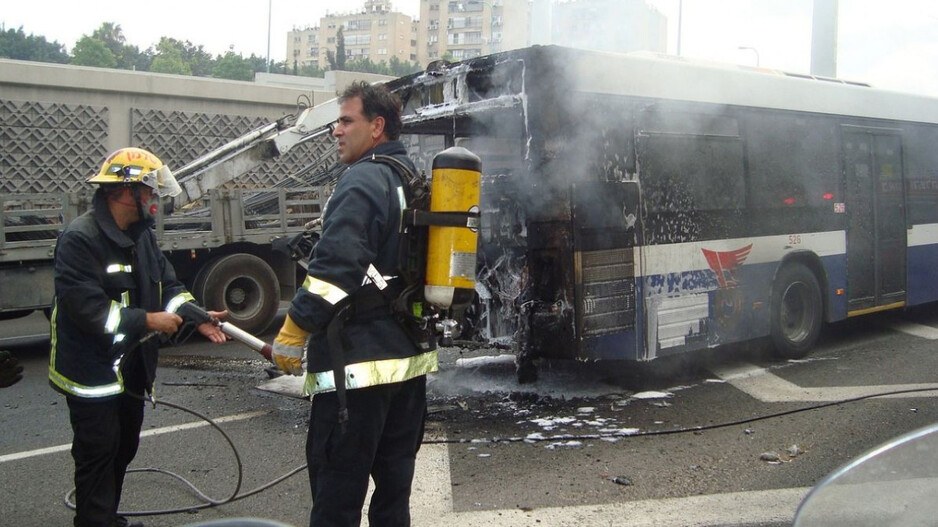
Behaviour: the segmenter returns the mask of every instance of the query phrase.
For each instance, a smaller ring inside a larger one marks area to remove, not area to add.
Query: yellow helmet
[[[98,173],[90,178],[87,182],[98,184],[126,184],[140,183],[150,187],[160,197],[175,196],[182,192],[170,169],[157,157],[149,151],[138,148],[129,147],[120,149],[110,154],[103,163]]]

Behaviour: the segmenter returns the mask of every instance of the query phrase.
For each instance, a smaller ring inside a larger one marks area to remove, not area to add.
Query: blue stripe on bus
[[[938,244],[929,244],[908,247],[907,305],[915,305],[938,300],[938,280],[934,279],[935,266],[938,261]]]
[[[647,360],[676,353],[698,350],[767,336],[770,330],[771,286],[780,262],[776,261],[741,266],[737,271],[738,285],[720,288],[714,273],[708,269],[660,275],[648,275],[636,278],[636,323],[634,329],[584,339],[581,350],[582,357],[591,360]],[[646,305],[651,297],[678,299],[679,294],[706,294],[708,298],[708,317],[701,319],[699,334],[690,337],[684,344],[668,348],[659,348],[659,342],[650,343],[655,349],[648,357],[640,356],[639,350],[643,349],[647,335]],[[841,320],[847,317],[847,294],[837,295],[836,290],[846,288],[846,257],[842,254],[820,257],[826,276],[827,287],[822,283],[822,292],[827,291],[828,312],[833,320]],[[928,246],[931,262],[938,261],[938,245]],[[930,294],[938,295],[938,284],[931,284]]]

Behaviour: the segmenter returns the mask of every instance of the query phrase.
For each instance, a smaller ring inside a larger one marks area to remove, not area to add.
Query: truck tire
[[[25,317],[31,314],[33,310],[18,310],[16,311],[9,311],[0,313],[0,321],[7,320],[11,320]]]
[[[192,292],[206,309],[216,311],[229,310],[227,321],[252,334],[257,334],[266,329],[276,315],[279,308],[280,292],[279,282],[273,269],[261,259],[253,255],[240,253],[224,256],[208,264],[197,277],[194,283]]]
[[[799,263],[785,264],[779,272],[773,284],[771,295],[770,330],[774,356],[781,359],[795,359],[804,357],[816,343],[821,331],[823,305],[819,283],[813,272],[804,265]]]

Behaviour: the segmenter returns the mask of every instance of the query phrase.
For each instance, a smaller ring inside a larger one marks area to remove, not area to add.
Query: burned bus
[[[522,370],[533,358],[618,359],[644,361],[768,336],[779,357],[801,357],[814,345],[824,322],[938,300],[938,135],[938,100],[878,90],[863,84],[753,68],[690,62],[678,57],[647,54],[619,55],[540,45],[459,62],[431,64],[427,71],[390,82],[404,102],[405,141],[421,167],[438,151],[454,144],[467,147],[483,159],[482,217],[475,303],[467,330],[479,341],[514,346]]]

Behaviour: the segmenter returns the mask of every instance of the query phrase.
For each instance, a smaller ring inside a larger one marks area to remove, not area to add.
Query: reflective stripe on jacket
[[[437,351],[435,350],[411,357],[377,360],[345,365],[345,384],[347,389],[352,389],[401,382],[438,370],[438,360]],[[335,390],[335,383],[334,372],[330,370],[316,373],[307,373],[304,384],[304,395],[310,395],[328,392]]]

